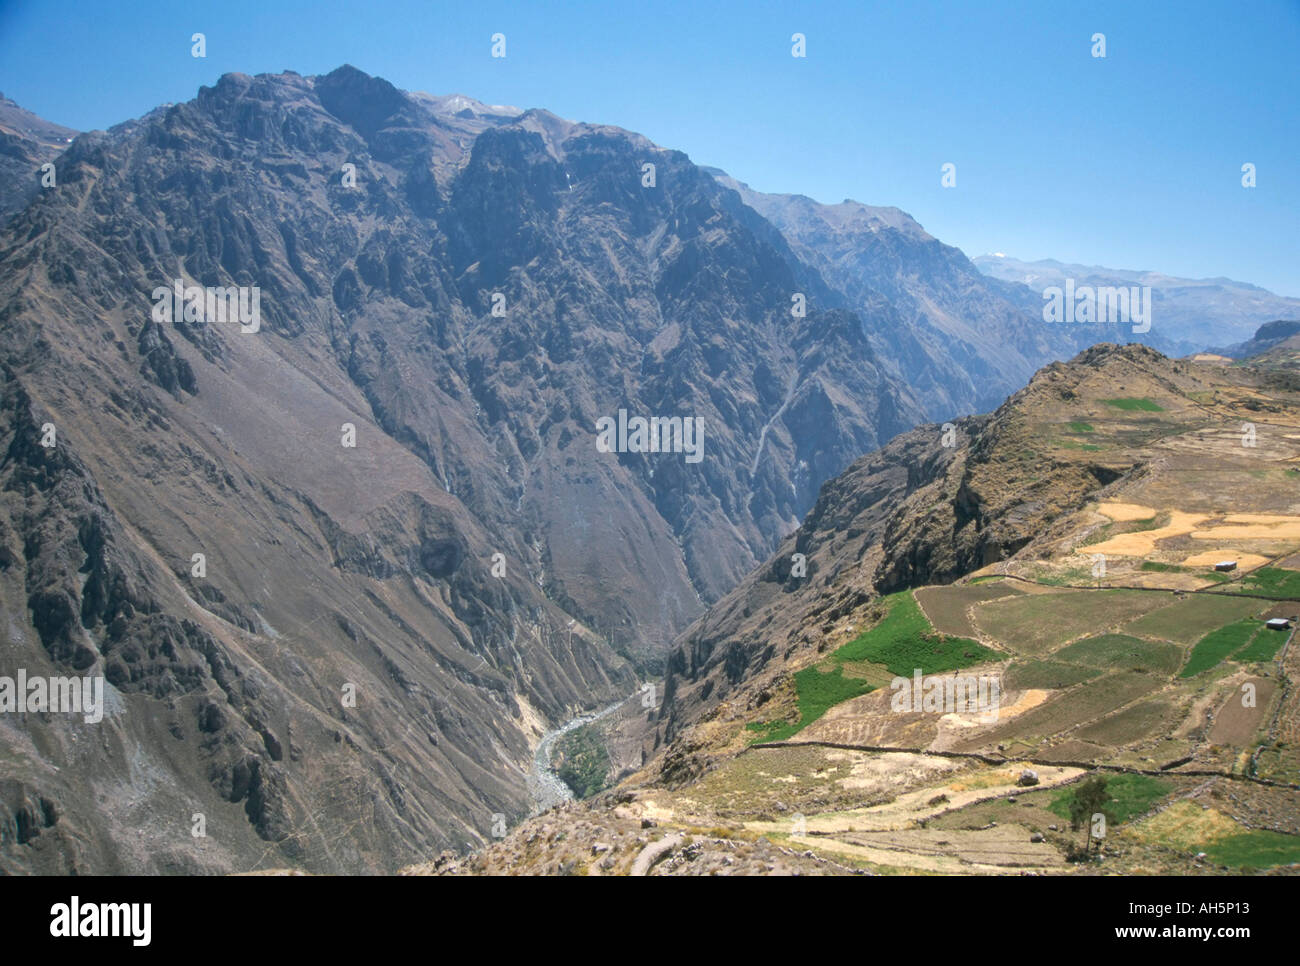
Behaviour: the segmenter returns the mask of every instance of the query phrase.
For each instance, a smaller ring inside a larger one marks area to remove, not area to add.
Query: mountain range
[[[1046,287],[1063,285],[1068,278],[1077,286],[1151,287],[1152,295],[1152,331],[1164,333],[1168,342],[1158,347],[1181,355],[1248,340],[1256,328],[1272,320],[1300,318],[1300,299],[1280,296],[1255,285],[1222,277],[1199,279],[1182,278],[1152,271],[1134,271],[1066,263],[1050,259],[1026,262],[1004,254],[975,256],[973,263],[989,277],[1018,284],[1040,295]]]
[[[437,852],[475,849],[534,809],[528,781],[538,739],[574,714],[615,702],[666,671],[665,706],[637,712],[626,756],[641,767],[684,732],[715,672],[734,685],[767,657],[714,632],[780,548],[829,512],[827,487],[866,488],[880,503],[847,538],[879,545],[883,568],[862,594],[954,577],[1019,550],[1025,529],[1051,523],[1051,510],[1002,491],[997,478],[962,482],[930,419],[970,436],[1041,367],[1072,356],[1116,327],[1044,325],[1036,293],[982,272],[898,210],[762,193],[624,129],[450,96],[409,93],[347,65],[323,76],[228,74],[190,100],[74,139],[6,102],[0,121],[16,176],[0,238],[0,585],[7,628],[0,674],[104,675],[107,712],[99,725],[44,712],[0,716],[0,869],[45,872],[219,872],[292,866],[319,872],[391,871]],[[704,458],[632,442],[602,452],[596,430],[604,420],[694,420]],[[1123,470],[1100,458],[1064,471],[1060,485],[1081,496]],[[946,502],[921,524],[912,518],[942,490]],[[226,291],[251,314],[223,315]],[[36,173],[50,159],[58,176],[47,186]]]

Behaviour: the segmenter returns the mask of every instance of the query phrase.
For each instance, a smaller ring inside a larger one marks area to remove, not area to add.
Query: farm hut
[[[1270,629],[1275,630],[1286,630],[1290,628],[1291,624],[1289,618],[1279,617],[1270,619],[1266,622],[1266,626]]]
[[[1234,560],[1227,560],[1216,563],[1214,569],[1219,572],[1229,572],[1235,570],[1237,566],[1237,562]]]

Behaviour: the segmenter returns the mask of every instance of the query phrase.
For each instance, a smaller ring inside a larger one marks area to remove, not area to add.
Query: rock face
[[[228,75],[190,101],[78,139],[57,157],[57,184],[11,218],[0,240],[0,587],[7,630],[0,675],[104,676],[104,721],[45,711],[0,715],[0,867],[16,872],[222,871],[288,865],[333,872],[391,869],[442,849],[465,850],[526,813],[530,745],[546,727],[631,692],[638,682],[625,654],[655,667],[672,636],[745,574],[809,508],[822,480],[920,419],[923,407],[877,357],[860,316],[846,309],[769,223],[684,157],[620,130],[402,91],[348,67],[323,77]],[[703,428],[703,455],[596,451],[597,420],[627,415],[695,418]],[[258,299],[254,324],[222,318],[216,288]],[[175,279],[207,296],[163,308]],[[806,296],[806,315],[791,315],[793,293]]]

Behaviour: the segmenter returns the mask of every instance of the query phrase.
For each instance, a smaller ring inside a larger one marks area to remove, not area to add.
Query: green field
[[[1182,665],[1183,649],[1177,645],[1162,641],[1148,641],[1122,634],[1108,634],[1075,642],[1056,652],[1053,656],[1058,660],[1107,669],[1156,670],[1173,674]]]
[[[889,610],[880,622],[834,652],[831,659],[842,663],[863,661],[884,665],[893,675],[910,676],[918,668],[925,674],[954,670],[986,661],[1003,659],[1001,655],[968,638],[936,633],[918,605],[911,591],[902,591],[884,598],[883,603]]]
[[[1200,578],[1222,583],[1232,579],[1231,574],[1212,571],[1201,571],[1195,568],[1153,561],[1144,561],[1139,568],[1144,571],[1163,573],[1189,573],[1194,574]]]
[[[813,666],[797,672],[793,676],[796,688],[799,719],[793,723],[781,721],[750,723],[746,729],[758,733],[753,742],[778,741],[787,739],[822,716],[830,707],[874,690],[874,686],[859,679],[844,677],[840,666],[825,671],[822,666]]]
[[[1094,427],[1089,423],[1081,421],[1073,421],[1066,424],[1070,432],[1075,433],[1090,433],[1094,432]]]
[[[1144,775],[1118,774],[1105,774],[1107,794],[1111,797],[1103,808],[1113,822],[1121,823],[1150,810],[1155,803],[1173,790],[1173,786],[1166,782]],[[1070,805],[1074,796],[1074,788],[1070,787],[1057,794],[1048,806],[1048,810],[1060,817],[1068,820],[1070,816]]]
[[[821,717],[829,708],[875,689],[875,685],[861,676],[861,664],[883,667],[892,675],[910,677],[918,667],[924,675],[953,670],[987,661],[1003,659],[1001,655],[968,638],[940,634],[935,631],[909,590],[896,593],[881,600],[887,612],[878,623],[835,651],[828,660],[793,674],[799,717],[795,723],[783,721],[753,722],[745,727],[756,735],[751,743],[785,740]]]
[[[1164,594],[1116,589],[1107,590],[1025,595],[1012,599],[992,602],[978,606],[975,618],[988,635],[1021,655],[1040,656],[1082,634],[1105,632],[1115,625],[1144,614],[1169,600]]]
[[[1207,633],[1235,620],[1256,614],[1265,606],[1261,602],[1215,594],[1190,594],[1181,599],[1168,595],[1155,595],[1170,603],[1128,623],[1121,629],[1124,633],[1191,645]]]
[[[1224,626],[1204,636],[1195,646],[1180,676],[1184,678],[1188,678],[1216,666],[1222,661],[1251,642],[1255,635],[1265,630],[1264,625],[1256,620],[1248,618]]]
[[[1004,677],[1004,685],[1010,689],[1062,689],[1098,677],[1102,672],[1097,669],[1060,661],[1031,659],[1029,660],[1017,660],[1008,667]]]
[[[1263,869],[1300,862],[1300,836],[1292,835],[1265,830],[1252,830],[1216,840],[1205,845],[1203,849],[1208,859],[1217,864],[1239,869]]]
[[[1119,398],[1101,400],[1106,404],[1126,411],[1163,412],[1164,408],[1147,398],[1121,397]]]
[[[1175,572],[1186,572],[1186,568],[1179,565],[1169,564],[1153,561],[1144,561],[1139,568],[1144,571],[1164,573]]]
[[[1274,660],[1278,650],[1287,639],[1287,632],[1273,631],[1266,628],[1255,635],[1254,640],[1233,656],[1233,660],[1243,663],[1266,662]]]
[[[1247,592],[1257,594],[1275,599],[1300,601],[1300,572],[1275,567],[1265,566],[1245,576],[1241,583],[1241,589]]]

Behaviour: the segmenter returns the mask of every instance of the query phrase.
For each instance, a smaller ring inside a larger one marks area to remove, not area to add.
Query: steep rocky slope
[[[0,360],[4,391],[0,518],[6,644],[0,673],[105,675],[107,712],[102,723],[33,711],[0,716],[0,858],[6,869],[49,871],[223,871],[289,863],[322,871],[384,870],[439,849],[466,849],[527,813],[531,745],[549,725],[633,691],[637,676],[619,651],[654,665],[672,635],[762,558],[810,504],[821,481],[921,417],[910,390],[879,367],[858,316],[828,304],[827,289],[764,220],[684,158],[625,132],[451,98],[412,95],[345,67],[324,77],[228,75],[193,100],[78,139],[58,157],[58,184],[12,218],[0,240]],[[676,453],[598,453],[596,422],[623,409],[633,416],[691,416],[702,423],[702,460]],[[257,288],[260,313],[252,326],[221,319],[212,305],[163,315],[157,297],[178,279],[186,286]],[[792,292],[809,297],[806,317],[790,314]],[[642,164],[657,165],[655,188],[642,187]]]

